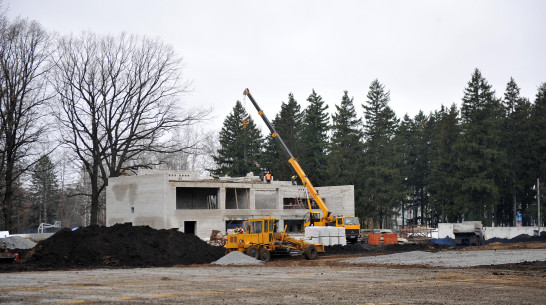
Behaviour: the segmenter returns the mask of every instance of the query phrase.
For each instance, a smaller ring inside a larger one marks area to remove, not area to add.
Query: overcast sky
[[[459,104],[474,68],[479,68],[500,98],[511,76],[515,78],[523,96],[534,99],[539,85],[546,80],[546,1],[539,0],[499,1],[294,1],[224,1],[64,0],[4,0],[9,15],[38,20],[46,29],[63,34],[78,34],[83,30],[103,34],[117,34],[124,32],[161,38],[172,45],[185,62],[185,76],[193,82],[193,91],[182,98],[186,105],[214,107],[210,126],[218,129],[247,86],[271,120],[291,91],[303,109],[307,106],[306,100],[313,88],[326,100],[332,113],[346,89],[353,98],[360,117],[370,83],[377,78],[391,93],[390,105],[400,118],[406,113],[413,117],[420,109],[427,114],[443,105]],[[267,129],[256,115],[251,103],[245,105],[263,131]]]

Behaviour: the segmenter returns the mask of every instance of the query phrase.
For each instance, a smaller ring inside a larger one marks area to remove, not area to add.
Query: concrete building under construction
[[[238,178],[223,177],[219,178],[199,179],[198,172],[145,170],[136,175],[110,178],[106,194],[106,226],[122,223],[130,222],[134,225],[147,225],[156,229],[166,229],[177,228],[181,231],[195,234],[203,239],[209,237],[212,230],[219,230],[225,233],[229,229],[241,225],[244,220],[270,216],[279,219],[279,227],[287,226],[287,232],[297,232],[303,230],[303,220],[308,210],[306,188],[301,185],[294,185],[289,181],[273,181],[269,183],[263,182],[259,177],[251,175]],[[351,184],[343,186],[328,186],[316,188],[333,215],[354,216],[354,188]]]

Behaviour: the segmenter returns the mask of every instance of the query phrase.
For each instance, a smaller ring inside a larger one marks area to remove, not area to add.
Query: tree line
[[[183,62],[170,45],[159,40],[125,34],[113,35],[98,35],[87,31],[79,35],[59,35],[49,32],[36,22],[20,18],[10,20],[2,13],[0,20],[0,228],[15,233],[30,227],[36,227],[42,222],[51,222],[62,219],[65,226],[72,226],[104,223],[105,190],[109,178],[128,174],[143,168],[162,166],[168,168],[191,167],[211,142],[210,134],[200,135],[194,129],[194,124],[206,118],[210,110],[204,109],[183,107],[180,96],[189,89],[190,83],[183,77]]]
[[[345,91],[333,114],[329,116],[328,107],[322,97],[313,90],[307,99],[307,106],[304,110],[290,93],[272,123],[315,186],[352,184],[355,188],[355,212],[369,227],[392,227],[398,217],[405,224],[413,225],[422,224],[434,226],[438,223],[477,220],[492,226],[516,226],[517,213],[521,213],[523,225],[534,225],[538,224],[536,191],[538,178],[541,182],[541,194],[545,193],[546,175],[546,82],[540,85],[533,101],[520,95],[520,89],[514,79],[510,79],[502,96],[497,96],[479,69],[475,69],[464,91],[460,109],[455,105],[443,106],[427,115],[421,111],[413,117],[406,115],[399,119],[389,105],[391,93],[377,79],[371,83],[361,110],[356,110],[354,99]],[[283,152],[271,136],[263,137],[260,130],[239,100],[225,120],[219,135],[220,148],[213,157],[216,165],[212,172],[217,175],[243,176],[250,172],[270,170],[277,180],[289,180],[295,174]]]

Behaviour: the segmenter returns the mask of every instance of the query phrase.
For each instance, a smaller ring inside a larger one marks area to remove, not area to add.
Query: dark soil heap
[[[515,237],[511,239],[497,238],[486,239],[485,244],[488,244],[498,242],[505,244],[511,243],[528,242],[534,242],[532,241],[541,242],[546,242],[546,232],[541,232],[540,236],[531,236],[526,234],[522,234]]]
[[[345,246],[338,245],[330,246],[325,247],[325,255],[336,254],[374,254],[403,252],[416,251],[429,251],[434,252],[450,248],[444,245],[430,244],[408,244],[386,245],[371,245],[364,243],[357,243],[353,244],[348,244]]]
[[[63,267],[67,268],[80,267],[95,267],[118,266],[136,267],[185,265],[210,263],[217,260],[225,254],[225,248],[212,246],[203,241],[195,235],[182,233],[175,229],[167,230],[156,230],[146,226],[133,226],[129,223],[105,227],[93,226],[81,228],[74,231],[67,229],[60,230],[51,237],[38,243],[34,249],[29,255],[27,263],[43,267]]]

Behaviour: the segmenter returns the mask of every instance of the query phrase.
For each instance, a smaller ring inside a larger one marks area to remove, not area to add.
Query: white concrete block
[[[317,237],[317,239],[320,235],[319,231],[319,227],[309,226],[307,227],[305,227],[305,237],[308,238]]]
[[[323,245],[325,246],[329,246],[330,244],[330,237],[326,236],[323,236],[319,237],[319,243],[325,244]]]
[[[329,235],[329,233],[327,227],[317,227],[317,229],[319,232],[319,236],[322,237],[328,237]]]
[[[319,237],[312,237],[309,241],[309,243],[320,243]]]

